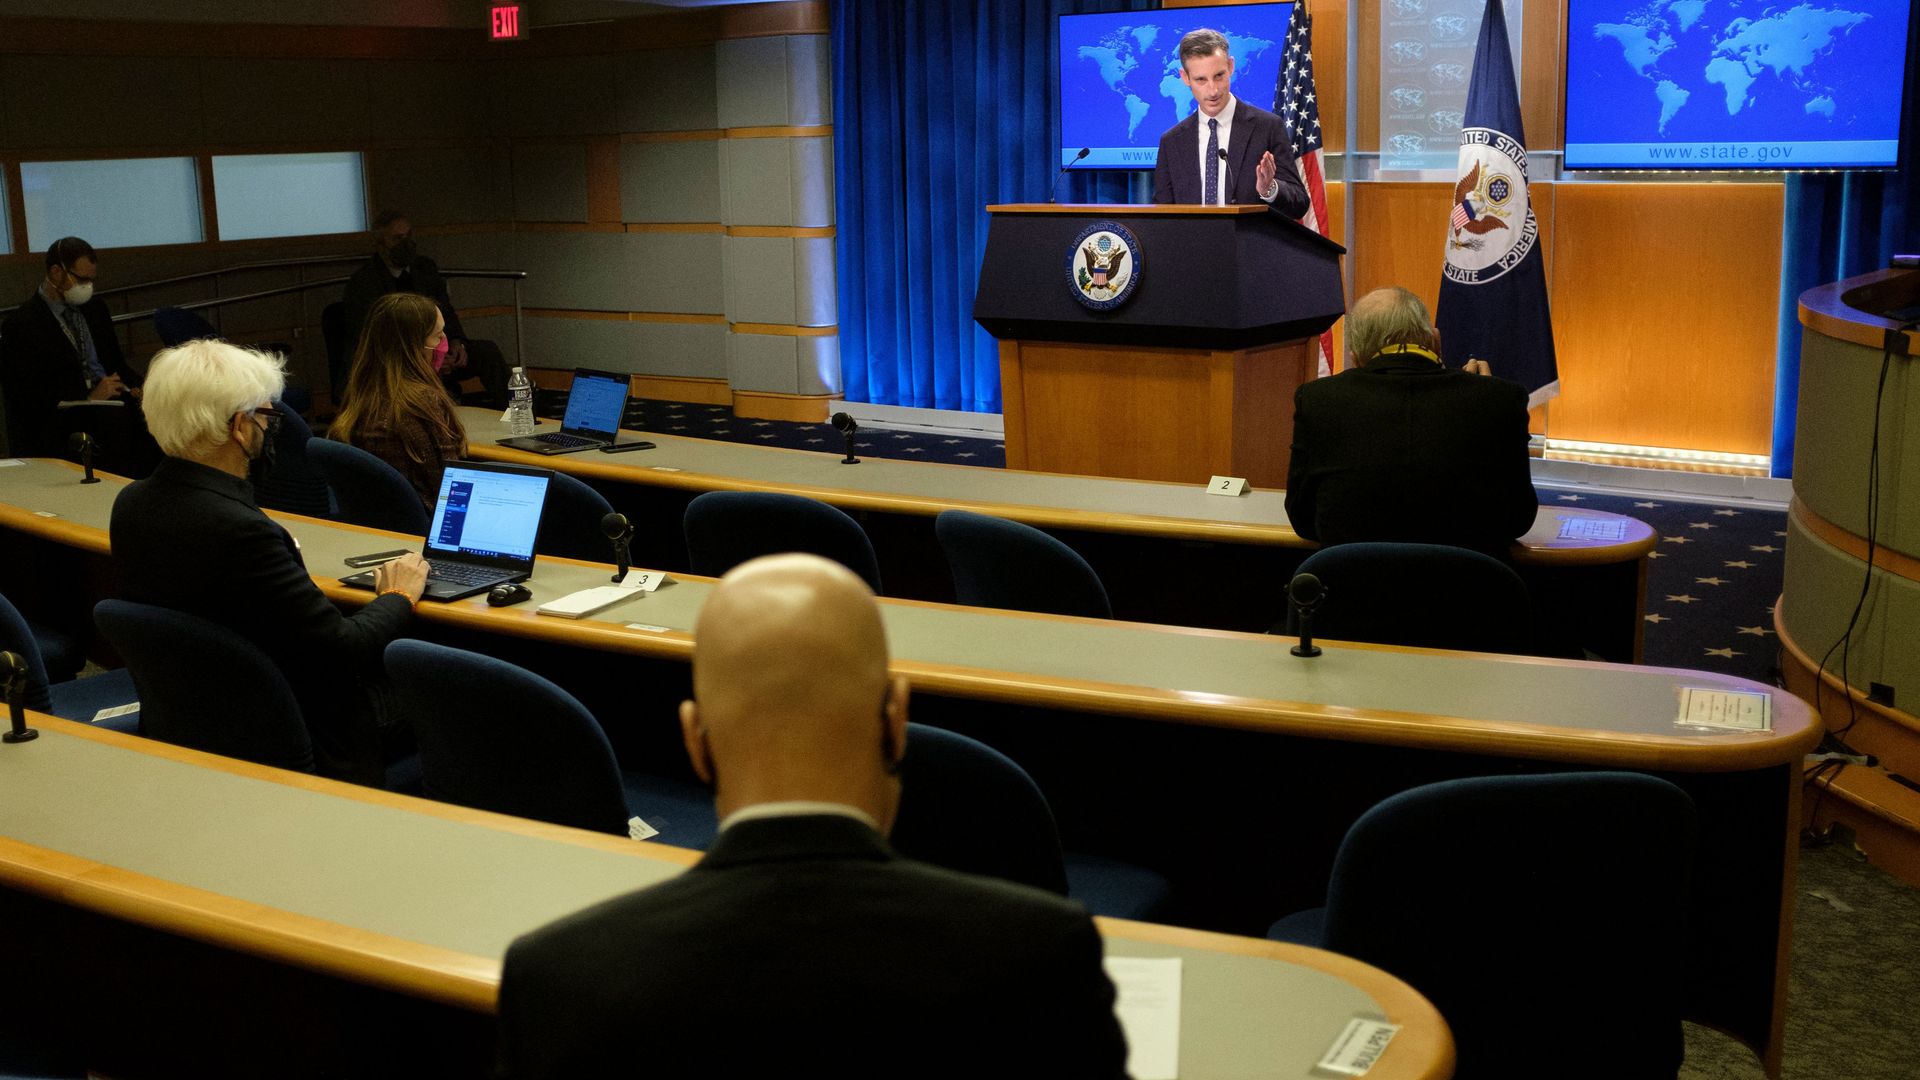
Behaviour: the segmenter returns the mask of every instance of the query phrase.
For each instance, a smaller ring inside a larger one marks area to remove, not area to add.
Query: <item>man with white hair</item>
[[[1527,393],[1519,384],[1488,376],[1485,362],[1471,360],[1465,369],[1449,369],[1440,362],[1439,335],[1419,298],[1406,289],[1388,286],[1358,299],[1346,317],[1345,339],[1351,363],[1343,373],[1301,384],[1295,395],[1293,440],[1285,506],[1296,533],[1325,545],[1369,541],[1449,544],[1507,558],[1512,541],[1533,527],[1538,503],[1530,475]]]
[[[1127,1057],[1094,925],[1080,906],[1036,889],[936,868],[899,857],[885,842],[902,792],[897,768],[906,745],[908,688],[903,677],[888,678],[887,642],[872,593],[850,570],[812,555],[778,555],[747,562],[727,575],[705,602],[696,626],[692,699],[680,707],[684,741],[696,772],[714,786],[722,832],[703,859],[681,877],[601,904],[520,938],[505,957],[499,1011],[504,1074],[517,1080],[612,1075],[897,1077],[972,1076],[1118,1077]]]
[[[165,457],[150,477],[127,486],[114,503],[109,539],[124,598],[198,615],[234,630],[262,648],[288,678],[312,734],[318,768],[325,775],[378,786],[392,744],[406,742],[388,732],[369,692],[380,679],[383,647],[405,630],[425,585],[426,563],[414,553],[377,568],[375,600],[350,617],[340,613],[313,582],[292,536],[257,507],[248,475],[270,461],[284,376],[281,358],[214,340],[197,340],[156,354],[149,367],[144,392],[147,424]]]

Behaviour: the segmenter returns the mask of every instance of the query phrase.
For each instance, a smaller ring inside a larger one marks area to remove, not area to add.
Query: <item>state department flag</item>
[[[1494,375],[1521,383],[1529,392],[1529,407],[1536,407],[1560,393],[1538,228],[1528,194],[1528,160],[1502,0],[1487,0],[1464,114],[1455,190],[1446,231],[1445,261],[1436,317],[1446,364],[1457,367],[1472,358],[1487,361]]]

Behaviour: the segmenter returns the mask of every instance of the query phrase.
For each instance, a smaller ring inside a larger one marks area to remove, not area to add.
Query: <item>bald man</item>
[[[706,856],[684,876],[578,913],[519,939],[506,955],[499,1011],[504,1072],[514,1078],[613,1075],[739,1075],[1116,1077],[1124,1075],[1126,1052],[1093,923],[1079,906],[1042,891],[904,860],[884,842],[898,805],[907,720],[907,683],[887,673],[887,642],[872,594],[852,572],[814,556],[782,555],[747,562],[722,579],[699,615],[693,664],[694,699],[681,706],[682,734],[695,771],[714,787],[722,833]]]

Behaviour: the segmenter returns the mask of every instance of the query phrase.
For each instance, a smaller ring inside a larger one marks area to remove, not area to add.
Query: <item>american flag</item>
[[[1276,84],[1274,111],[1284,122],[1303,182],[1312,204],[1300,223],[1328,236],[1328,215],[1323,163],[1323,142],[1311,50],[1311,18],[1306,9],[1306,0],[1295,0],[1288,25],[1283,60]],[[1329,375],[1332,350],[1330,331],[1320,337],[1319,375]]]
[[[1450,227],[1456,232],[1472,221],[1475,217],[1470,206],[1464,201],[1458,201],[1454,206],[1450,220]]]

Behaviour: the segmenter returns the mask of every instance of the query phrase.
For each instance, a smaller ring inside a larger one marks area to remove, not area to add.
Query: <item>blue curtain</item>
[[[1920,16],[1910,21],[1907,55],[1907,81],[1903,98],[1904,133],[1901,164],[1896,171],[1788,175],[1785,186],[1785,213],[1771,472],[1776,477],[1792,476],[1802,328],[1798,320],[1797,298],[1807,289],[1888,266],[1889,257],[1896,252],[1920,252],[1920,208],[1913,202],[1920,193],[1920,104]]]
[[[833,0],[832,21],[839,336],[845,395],[849,401],[998,413],[1001,407],[996,344],[970,318],[986,236],[988,203],[1044,201],[1057,171],[1057,16],[1067,12],[1154,9],[1153,0]],[[1060,186],[1062,201],[1150,202],[1150,173],[1079,173]]]

